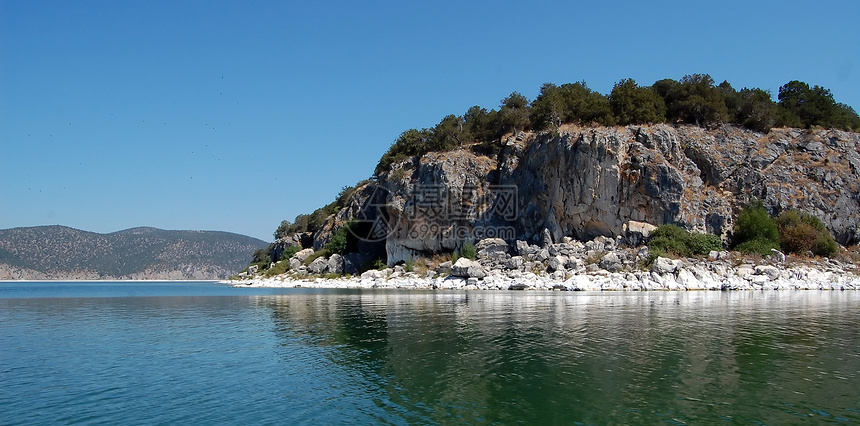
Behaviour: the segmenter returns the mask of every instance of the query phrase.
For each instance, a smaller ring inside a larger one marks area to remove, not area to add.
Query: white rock
[[[652,271],[662,275],[667,274],[673,273],[682,265],[682,261],[670,259],[662,257],[658,257],[654,262],[651,269]]]

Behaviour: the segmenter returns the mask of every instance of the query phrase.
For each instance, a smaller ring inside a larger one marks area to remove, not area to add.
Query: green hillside
[[[152,228],[134,228],[107,234],[94,233],[61,226],[42,226],[0,230],[0,263],[16,269],[36,271],[44,274],[49,278],[65,278],[80,275],[88,277],[115,278],[154,278],[180,275],[184,278],[225,278],[246,266],[254,251],[267,246],[266,242],[246,236],[224,232],[210,231],[175,231]]]

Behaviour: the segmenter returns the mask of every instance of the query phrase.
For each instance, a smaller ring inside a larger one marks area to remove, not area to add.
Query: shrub
[[[410,258],[404,261],[404,268],[405,272],[414,272],[415,270],[415,260],[412,258]]]
[[[722,242],[718,235],[708,234],[690,233],[683,229],[675,225],[667,224],[659,227],[651,234],[651,238],[648,245],[649,247],[650,257],[655,258],[662,255],[671,254],[676,256],[687,257],[707,254],[711,251],[717,251],[722,250]]]
[[[325,246],[326,255],[330,255],[335,253],[339,254],[343,254],[355,251],[358,239],[356,236],[360,230],[359,222],[353,220],[340,227]]]
[[[474,245],[470,243],[464,243],[462,247],[458,250],[455,250],[452,255],[452,262],[455,263],[459,258],[464,257],[471,260],[475,260],[477,257],[477,253],[476,249]]]
[[[614,86],[609,98],[610,106],[619,123],[623,125],[634,123],[658,123],[665,120],[666,107],[663,99],[650,87],[639,87],[633,79],[623,79]]]
[[[281,256],[281,259],[288,259],[290,258],[298,252],[302,250],[302,246],[290,246],[285,248]]]
[[[348,241],[349,223],[339,228],[336,233],[332,236],[331,240],[325,245],[324,250],[328,256],[335,253],[342,254],[346,252]]]
[[[763,255],[770,255],[772,249],[779,249],[779,245],[776,243],[770,240],[762,238],[756,238],[758,239],[749,240],[735,246],[736,250],[745,254],[757,253]]]
[[[805,213],[790,210],[782,213],[776,220],[780,235],[780,245],[783,251],[791,253],[802,254],[810,252],[817,256],[830,257],[838,251],[838,245],[819,218]]]
[[[270,247],[259,249],[254,251],[251,262],[253,264],[267,264],[271,261],[271,257],[270,252],[272,245],[268,246]]]
[[[713,251],[721,251],[723,248],[722,240],[718,235],[703,233],[704,234],[696,233],[691,233],[688,241],[688,245],[695,254],[705,255]]]
[[[768,213],[760,201],[755,201],[741,211],[737,218],[733,232],[733,241],[735,248],[742,252],[753,251],[760,253],[764,255],[769,254],[771,248],[779,248],[779,233],[776,222]],[[752,246],[761,249],[765,247],[769,247],[766,251],[754,250],[749,250]],[[748,245],[743,244],[757,240],[761,242]]]

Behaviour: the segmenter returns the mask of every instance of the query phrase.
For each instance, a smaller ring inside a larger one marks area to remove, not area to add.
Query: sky
[[[0,0],[0,229],[57,224],[104,234],[138,226],[235,232],[270,241],[278,224],[331,202],[343,187],[370,177],[379,158],[404,129],[434,127],[446,114],[462,114],[473,105],[497,109],[501,100],[515,90],[534,100],[542,84],[585,81],[591,89],[607,94],[620,79],[633,78],[641,85],[695,73],[709,73],[717,83],[728,80],[736,89],[758,87],[777,94],[779,86],[796,79],[830,89],[836,100],[860,110],[860,1],[825,1],[527,1],[176,1]]]

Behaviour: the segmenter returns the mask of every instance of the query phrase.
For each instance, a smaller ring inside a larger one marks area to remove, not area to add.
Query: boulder
[[[328,271],[339,274],[343,273],[344,269],[344,257],[336,253],[331,255],[331,256],[328,260],[328,268],[327,266]]]
[[[754,269],[756,275],[763,275],[767,276],[771,280],[775,280],[779,278],[780,274],[780,270],[774,266],[766,265],[757,265]]]
[[[252,265],[248,267],[248,271],[247,271],[249,275],[253,275],[257,274],[258,270],[259,270],[258,265]]]
[[[452,268],[452,263],[451,261],[447,261],[442,263],[436,268],[436,273],[437,273],[441,275],[446,275],[451,274]]]
[[[314,251],[312,248],[307,248],[309,249],[304,249],[294,254],[291,258],[292,259],[296,259],[301,263],[302,263],[306,260],[312,255],[313,255]]]
[[[582,259],[577,258],[573,257],[569,257],[571,258],[568,258],[567,263],[564,265],[566,269],[571,270],[577,270],[584,267],[586,262]]]
[[[555,271],[565,271],[565,265],[569,262],[569,258],[562,256],[556,256],[549,259],[548,266],[550,270]]]
[[[552,244],[553,244],[553,239],[549,229],[545,228],[544,228],[541,234],[541,245],[544,247],[548,246]]]
[[[519,256],[514,256],[507,260],[505,264],[506,269],[513,270],[518,270],[523,267],[524,262],[523,257]]]
[[[469,267],[467,271],[469,278],[476,278],[481,279],[487,277],[487,272],[485,268],[479,263],[473,262],[471,266]]]
[[[775,249],[771,249],[772,255],[775,259],[778,262],[783,263],[787,260],[785,254],[780,251]]]
[[[290,269],[295,270],[302,266],[302,261],[301,261],[294,257],[293,257],[289,259],[289,261]]]
[[[321,256],[310,263],[307,268],[309,273],[316,274],[321,274],[327,272],[329,265],[328,260]]]
[[[674,274],[677,270],[683,263],[681,260],[675,260],[662,257],[657,257],[652,266],[651,271],[662,275],[667,274]]]
[[[377,270],[368,270],[361,274],[361,278],[362,280],[369,279],[381,279],[385,278],[385,276],[384,272]]]
[[[645,244],[653,231],[657,229],[657,227],[648,223],[635,221],[626,221],[622,226],[622,235],[627,243],[633,247]]]
[[[473,262],[467,258],[461,256],[451,267],[451,274],[452,276],[468,278],[469,276],[468,271],[471,266]]]
[[[515,244],[516,253],[520,255],[520,256],[524,256],[535,253],[540,249],[536,246],[529,245],[528,242],[521,240],[517,240]]]
[[[495,254],[506,254],[509,249],[509,244],[500,238],[487,238],[478,242],[475,246],[478,257],[490,257]]]
[[[545,249],[541,249],[536,253],[535,254],[535,260],[542,262],[543,262],[547,261],[550,257],[549,251],[548,250],[544,248]]]
[[[611,272],[617,272],[623,268],[623,264],[621,260],[618,255],[614,252],[609,252],[599,261],[599,265],[601,268]]]
[[[487,276],[487,271],[479,262],[473,261],[466,258],[460,258],[451,266],[451,275],[458,277],[469,278],[483,278]]]

